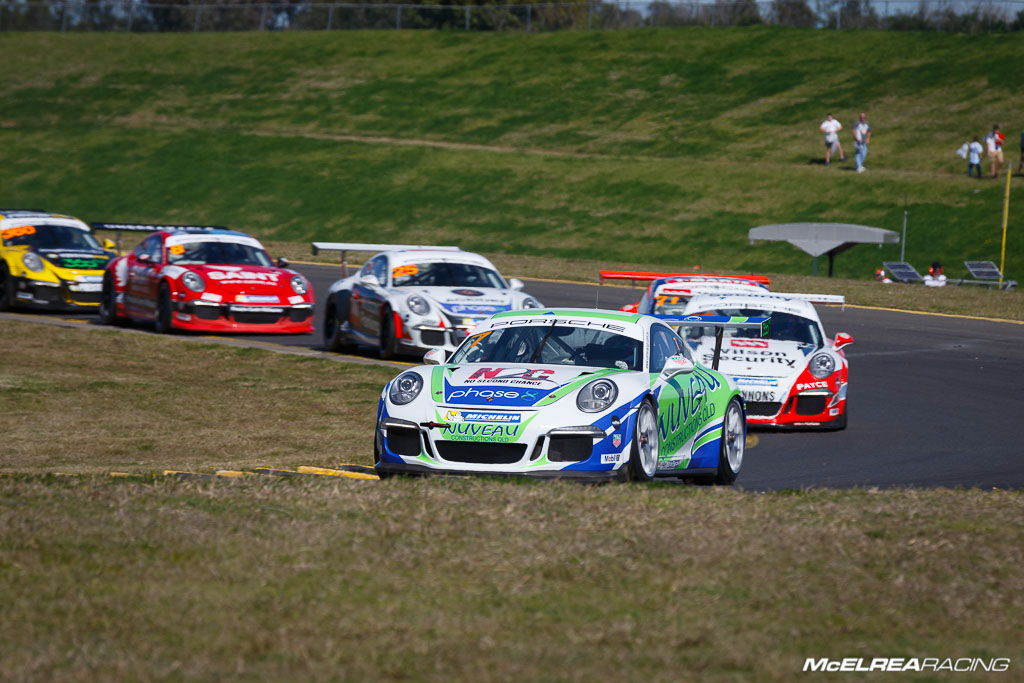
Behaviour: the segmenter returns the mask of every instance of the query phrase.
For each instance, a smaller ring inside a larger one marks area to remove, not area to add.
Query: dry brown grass
[[[1024,605],[1024,567],[1021,493],[970,491],[819,491],[762,495],[665,485],[596,487],[559,483],[426,479],[377,482],[318,480],[176,481],[6,477],[0,485],[0,667],[11,680],[133,680],[163,678],[502,680],[793,680],[807,657],[879,656],[1012,657],[1016,668],[1022,653],[1019,615]]]
[[[182,343],[178,340],[95,329],[59,329],[5,320],[0,326],[0,348],[5,349],[0,367],[0,414],[4,414],[4,436],[0,456],[0,470],[27,472],[100,472],[113,469],[139,472],[163,469],[334,464],[343,461],[369,464],[376,397],[396,369],[336,363],[320,359],[284,356],[253,349]]]

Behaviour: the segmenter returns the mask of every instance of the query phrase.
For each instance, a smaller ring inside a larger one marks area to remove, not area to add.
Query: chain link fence
[[[709,2],[586,2],[492,5],[362,4],[318,2],[191,3],[155,3],[126,0],[56,1],[0,0],[0,31],[212,32],[217,31],[404,29],[441,29],[475,31],[542,31],[680,26],[774,25],[836,29],[931,30],[964,33],[1024,31],[1024,0],[973,2],[942,0],[724,0]]]

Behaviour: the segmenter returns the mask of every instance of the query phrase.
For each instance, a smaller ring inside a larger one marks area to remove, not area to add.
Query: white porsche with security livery
[[[477,324],[493,314],[511,310],[541,308],[541,302],[522,291],[524,284],[518,279],[505,280],[489,260],[482,256],[453,247],[314,242],[313,252],[340,251],[344,278],[331,285],[325,305],[324,322],[324,345],[331,351],[345,351],[359,344],[376,347],[384,359],[400,354],[419,355],[432,348],[453,351]],[[366,262],[357,273],[347,277],[346,254],[350,251],[381,251]]]
[[[478,325],[449,359],[441,348],[428,351],[423,364],[402,373],[386,385],[379,400],[374,451],[379,475],[440,473],[473,474],[516,474],[543,477],[650,479],[657,477],[700,479],[722,484],[731,484],[742,469],[746,429],[742,396],[723,374],[693,360],[682,339],[668,326],[669,319],[620,312],[582,309],[545,309],[499,313]],[[702,324],[767,333],[768,318],[697,318]]]
[[[746,294],[699,295],[690,300],[685,309],[685,315],[742,316],[771,316],[771,330],[767,338],[754,337],[745,330],[722,330],[704,326],[687,326],[680,329],[689,347],[698,359],[708,363],[715,354],[716,343],[720,348],[720,369],[742,392],[746,406],[748,424],[757,426],[808,429],[844,429],[847,424],[848,362],[842,349],[854,342],[850,334],[838,333],[832,338],[827,337],[813,304],[844,304],[844,296],[788,293],[784,294]]]

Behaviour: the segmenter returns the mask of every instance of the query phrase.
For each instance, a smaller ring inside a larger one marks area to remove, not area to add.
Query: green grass
[[[844,33],[753,27],[748,28],[478,35],[437,32],[342,32],[331,34],[105,35],[3,34],[0,38],[10,65],[0,76],[6,106],[0,117],[0,205],[41,205],[96,219],[226,223],[274,240],[361,239],[455,243],[492,254],[655,264],[780,273],[808,273],[809,258],[789,245],[747,245],[746,230],[758,224],[804,220],[855,222],[899,230],[905,205],[910,211],[907,257],[920,268],[939,258],[952,278],[963,275],[960,260],[999,258],[1002,182],[967,180],[953,149],[999,120],[1015,141],[1015,119],[1024,104],[1015,69],[1016,37],[869,32]],[[847,123],[863,108],[877,128],[866,175],[808,163],[822,156],[817,124],[829,109]],[[899,249],[861,246],[837,258],[837,276],[864,278]],[[1018,279],[1024,266],[1024,242],[1013,214],[1006,270]]]

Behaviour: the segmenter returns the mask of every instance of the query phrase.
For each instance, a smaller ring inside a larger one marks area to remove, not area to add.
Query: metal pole
[[[333,12],[335,7],[336,6],[332,4],[328,6],[328,14],[327,25],[326,30],[328,31],[332,30],[333,16]]]
[[[465,18],[465,30],[468,31],[470,30],[470,8],[469,4],[464,6]]]
[[[1008,166],[1006,177],[1006,182],[1004,194],[1004,200],[1002,224],[1002,239],[1000,265],[1000,270],[999,287],[1002,288],[1004,275],[1003,274],[1005,266],[1005,256],[1007,236],[1008,214],[1012,171]]]
[[[202,5],[192,5],[196,8],[195,11],[193,32],[198,32],[199,23],[202,9]]]
[[[267,4],[261,5],[260,19],[260,23],[259,30],[264,32],[266,25],[266,18]]]
[[[908,210],[905,209],[903,215],[902,231],[900,251],[900,260],[901,262],[905,261],[905,251],[907,235],[907,230]]]
[[[128,13],[127,26],[126,31],[131,34],[132,31],[134,3],[129,0],[127,1],[128,8]]]
[[[593,6],[592,1],[588,0],[587,28],[589,31],[592,27],[592,18]]]
[[[68,3],[66,2],[62,4],[61,31],[63,33],[66,29],[67,15]]]
[[[532,30],[532,6],[527,4],[527,25],[526,29],[528,33]]]
[[[401,30],[401,10],[402,8],[399,4],[396,8],[396,30]]]

